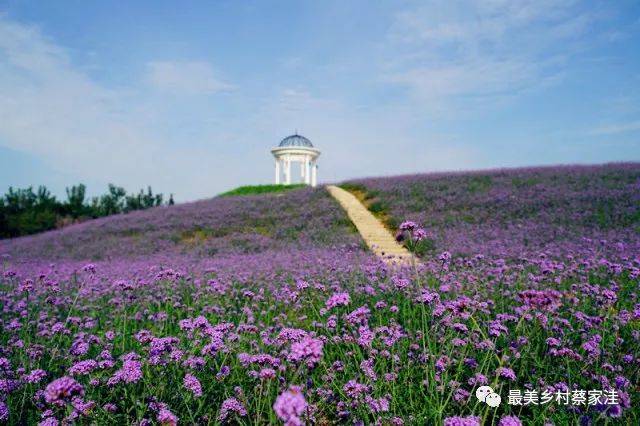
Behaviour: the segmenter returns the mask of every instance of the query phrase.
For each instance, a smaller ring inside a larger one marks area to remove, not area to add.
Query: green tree
[[[83,183],[78,185],[75,185],[70,188],[66,188],[67,200],[67,213],[75,219],[84,216],[88,213],[88,206],[85,205],[86,187]]]

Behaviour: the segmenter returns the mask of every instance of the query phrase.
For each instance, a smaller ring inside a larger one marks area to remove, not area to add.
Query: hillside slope
[[[412,220],[424,226],[432,239],[437,253],[447,250],[455,254],[473,255],[478,254],[511,257],[538,255],[543,251],[554,254],[599,249],[622,250],[625,246],[634,253],[640,253],[640,163],[628,163],[591,166],[565,166],[510,169],[452,173],[439,173],[353,180],[345,183],[344,187],[357,193],[371,209],[379,214],[392,230],[403,220]]]
[[[62,229],[28,237],[0,241],[0,254],[6,253],[14,257],[34,259],[112,259],[174,253],[209,257],[221,254],[257,253],[266,250],[275,250],[287,248],[325,247],[349,244],[358,245],[360,240],[345,214],[324,189],[302,188],[285,193],[250,196],[218,197],[212,199],[114,216],[89,221]]]

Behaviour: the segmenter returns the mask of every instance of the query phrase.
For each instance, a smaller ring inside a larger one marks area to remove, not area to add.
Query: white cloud
[[[142,157],[152,142],[141,128],[133,124],[123,110],[120,94],[99,85],[82,73],[76,70],[66,52],[44,37],[37,28],[22,25],[0,17],[0,141],[9,148],[41,155],[59,168],[104,175],[110,173],[110,167],[120,163],[125,168],[129,158],[137,156]],[[128,155],[124,156],[120,150],[126,148]]]
[[[493,60],[485,59],[433,66],[428,66],[410,69],[404,72],[395,74],[389,80],[407,84],[416,90],[418,94],[427,99],[439,99],[443,97],[464,95],[483,96],[503,94],[507,92],[511,93],[526,85],[536,74],[536,67],[532,64],[519,60],[508,59],[500,60]]]
[[[200,95],[212,94],[230,90],[234,87],[224,82],[217,78],[212,67],[209,63],[196,61],[188,62],[165,62],[152,62],[148,64],[149,73],[148,78],[149,83],[154,87],[162,91],[177,94]]]
[[[562,75],[562,63],[579,48],[574,45],[597,16],[592,13],[581,13],[574,1],[545,0],[507,1],[444,0],[431,2],[399,13],[391,28],[388,39],[388,48],[391,53],[385,65],[385,79],[408,88],[411,94],[432,107],[440,108],[460,98],[467,102],[469,97],[482,97],[484,104],[491,98],[499,99],[505,96],[513,96],[556,80]]]
[[[135,88],[114,89],[99,83],[81,71],[82,67],[74,63],[68,51],[45,36],[37,27],[25,25],[0,16],[0,144],[14,150],[31,154],[41,159],[54,170],[87,181],[113,182],[132,190],[151,184],[157,191],[176,194],[176,198],[182,200],[212,195],[234,183],[226,178],[227,173],[234,165],[212,154],[214,147],[209,151],[191,139],[182,141],[178,147],[170,138],[175,117],[169,115],[164,107],[167,103],[160,91],[150,92]],[[169,62],[154,66],[156,81],[160,87],[185,92],[211,93],[230,87],[213,78],[209,67],[203,63],[190,63],[185,66],[174,66]],[[193,81],[190,85],[182,82],[181,78],[190,75]]]
[[[611,124],[599,127],[592,130],[589,134],[596,135],[611,135],[631,132],[640,131],[640,121],[634,121],[632,122],[628,122]]]

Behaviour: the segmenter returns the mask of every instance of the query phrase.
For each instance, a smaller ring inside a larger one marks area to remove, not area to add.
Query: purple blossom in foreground
[[[301,418],[303,415],[307,406],[307,402],[301,392],[301,388],[298,386],[290,386],[289,389],[278,396],[274,404],[273,408],[279,419],[283,421],[286,426],[300,426],[304,425],[304,421]]]
[[[502,416],[498,424],[498,426],[522,426],[522,422],[520,420],[517,416]]]
[[[598,334],[595,335],[591,336],[591,338],[582,345],[582,349],[584,349],[587,354],[594,357],[600,354],[599,344],[603,338]]]
[[[375,373],[374,366],[374,359],[369,359],[362,361],[360,364],[360,368],[366,377],[370,379],[371,380],[376,381],[377,379],[377,374]]]
[[[405,221],[400,224],[399,229],[402,231],[412,231],[418,227],[418,226],[415,222],[411,221]]]
[[[65,376],[55,380],[47,385],[44,392],[44,398],[47,403],[61,406],[70,401],[75,396],[84,396],[84,388],[76,381],[72,377]]]
[[[86,360],[78,362],[69,368],[69,373],[74,376],[81,375],[86,375],[93,371],[93,370],[97,368],[98,364],[95,360]]]
[[[421,228],[419,228],[414,231],[413,230],[412,236],[415,241],[420,241],[425,240],[428,236],[427,232],[423,229]]]
[[[120,382],[130,383],[134,383],[142,378],[142,371],[141,369],[142,365],[139,361],[135,360],[126,360],[123,364],[122,368],[115,373],[108,381],[109,386],[114,385]]]
[[[350,302],[350,298],[349,293],[345,292],[339,292],[333,294],[326,302],[326,308],[331,309],[338,306],[347,306]]]
[[[270,368],[264,368],[260,370],[259,375],[258,375],[260,379],[272,379],[276,377],[276,371]]]
[[[402,277],[401,277],[396,276],[392,277],[392,282],[396,289],[401,290],[405,289],[410,286],[411,282],[407,279]]]
[[[365,397],[365,401],[369,407],[372,413],[381,413],[389,411],[389,400],[385,397],[380,398],[376,399],[369,396]]]
[[[515,373],[512,369],[504,367],[501,367],[497,369],[497,375],[504,378],[508,379],[512,381],[516,381],[517,378]]]
[[[369,387],[352,379],[350,380],[343,386],[343,390],[347,396],[353,399],[356,399],[363,395],[369,391]]]
[[[7,406],[4,402],[0,401],[0,420],[1,422],[5,422],[8,421],[9,415],[9,410]]]
[[[464,417],[458,416],[448,417],[444,419],[444,426],[480,426],[481,422],[481,418],[476,416],[468,416]]]
[[[322,340],[308,336],[297,342],[292,344],[290,353],[288,359],[295,362],[305,361],[308,367],[312,367],[319,362],[322,356],[323,346]]]
[[[230,367],[225,365],[220,368],[220,370],[216,374],[216,378],[219,380],[221,380],[228,376],[230,372]]]
[[[200,381],[194,376],[190,374],[186,374],[183,380],[183,384],[185,388],[192,392],[192,394],[196,397],[202,396],[202,389]]]
[[[224,400],[221,406],[220,411],[218,418],[219,422],[225,422],[230,415],[234,414],[242,417],[247,416],[247,412],[245,408],[242,403],[235,398],[231,397]]]
[[[47,375],[46,371],[45,371],[41,369],[35,369],[28,374],[23,377],[23,380],[28,383],[38,383],[48,376]]]
[[[178,417],[174,414],[167,408],[163,408],[159,410],[157,416],[157,420],[161,425],[166,426],[177,426],[178,422]]]

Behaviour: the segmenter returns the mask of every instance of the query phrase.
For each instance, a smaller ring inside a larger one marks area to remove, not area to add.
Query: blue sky
[[[0,191],[12,186],[45,184],[61,195],[71,183],[87,182],[91,193],[100,193],[110,181],[133,191],[147,184],[182,201],[208,197],[240,184],[271,183],[274,163],[268,150],[296,129],[321,149],[319,179],[325,182],[353,177],[510,166],[640,160],[640,3],[634,1],[489,0],[485,1],[253,1],[125,2],[71,1],[39,2],[9,0],[0,5]]]

